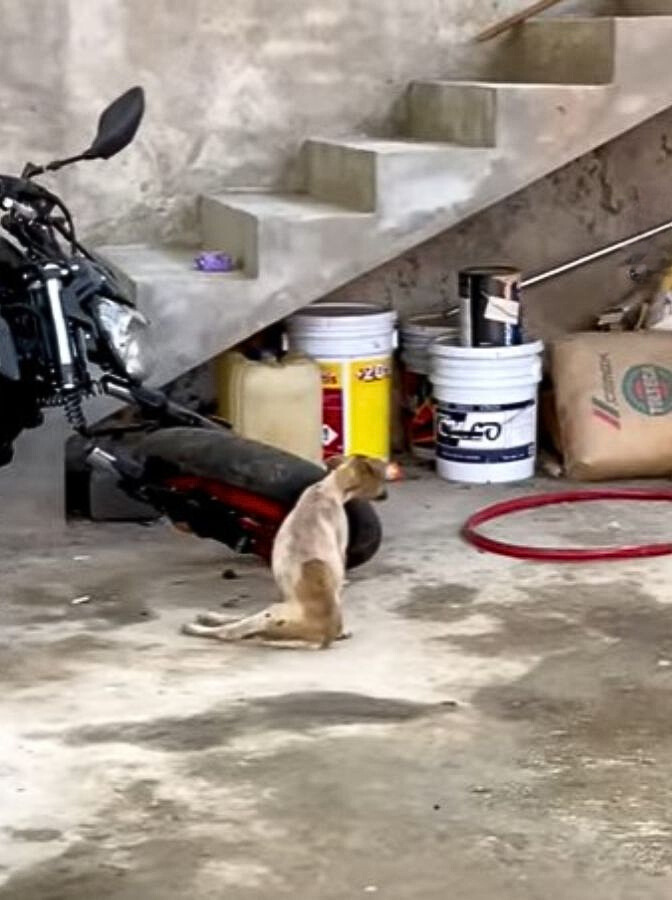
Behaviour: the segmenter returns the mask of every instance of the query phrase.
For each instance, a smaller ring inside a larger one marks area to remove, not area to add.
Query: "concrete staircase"
[[[367,137],[308,140],[303,147],[304,194],[224,193],[203,197],[200,202],[201,246],[228,251],[240,260],[241,270],[228,274],[195,273],[190,263],[197,248],[129,246],[104,248],[103,253],[133,280],[139,304],[154,322],[163,360],[155,381],[164,383],[253,333],[492,204],[672,105],[672,3],[637,4],[648,14],[593,18],[558,17],[532,21],[491,45],[476,50],[470,78],[413,82],[406,93],[399,137],[391,141]]]

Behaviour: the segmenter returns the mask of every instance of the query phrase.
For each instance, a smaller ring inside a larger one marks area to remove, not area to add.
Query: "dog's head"
[[[386,467],[382,461],[364,456],[353,456],[346,459],[335,458],[327,463],[328,467],[335,472],[339,486],[347,499],[359,498],[370,500],[381,500],[387,497],[386,483],[385,479]]]

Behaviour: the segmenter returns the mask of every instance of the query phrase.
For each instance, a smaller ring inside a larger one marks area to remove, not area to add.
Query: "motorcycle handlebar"
[[[43,199],[50,199],[52,195],[43,187],[33,182],[13,176],[3,176],[0,176],[0,195],[19,202],[33,201]]]
[[[9,198],[18,203],[24,203],[28,205],[40,204],[36,210],[36,214],[42,219],[46,219],[55,206],[61,211],[65,219],[67,230],[63,235],[71,244],[74,249],[77,245],[74,224],[70,212],[59,197],[40,184],[21,177],[1,175],[0,180],[0,201],[4,198]]]

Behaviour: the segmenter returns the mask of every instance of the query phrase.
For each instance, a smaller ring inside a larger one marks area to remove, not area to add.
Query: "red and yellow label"
[[[359,454],[387,460],[389,456],[390,442],[390,419],[392,362],[390,357],[378,357],[345,362],[321,361],[323,393],[323,446],[325,458],[339,454]]]
[[[323,418],[322,437],[323,455],[325,459],[337,455],[343,454],[345,445],[344,434],[342,363],[328,362],[320,362],[322,381],[322,398]]]
[[[323,390],[330,389],[336,389],[340,390],[342,387],[342,363],[338,362],[320,362],[321,376]]]

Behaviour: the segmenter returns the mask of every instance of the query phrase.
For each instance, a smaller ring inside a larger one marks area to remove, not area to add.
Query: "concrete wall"
[[[108,241],[183,239],[193,231],[194,194],[231,187],[297,185],[296,153],[306,136],[363,132],[386,133],[391,110],[410,78],[467,72],[474,50],[465,43],[479,28],[529,4],[527,0],[230,0],[24,0],[0,0],[3,46],[0,63],[0,171],[17,171],[27,157],[36,160],[77,151],[90,140],[99,111],[114,95],[134,83],[145,85],[148,102],[147,117],[135,145],[114,161],[82,165],[57,180],[90,238]]]
[[[403,315],[455,305],[457,271],[464,266],[505,263],[516,265],[530,275],[672,218],[672,110],[669,110],[594,152],[578,160],[453,229],[347,286],[337,297],[381,301],[394,305]],[[589,327],[596,312],[619,299],[634,286],[628,276],[631,266],[646,266],[655,273],[672,258],[672,232],[528,291],[525,300],[528,327],[533,334],[549,339],[564,331]]]

